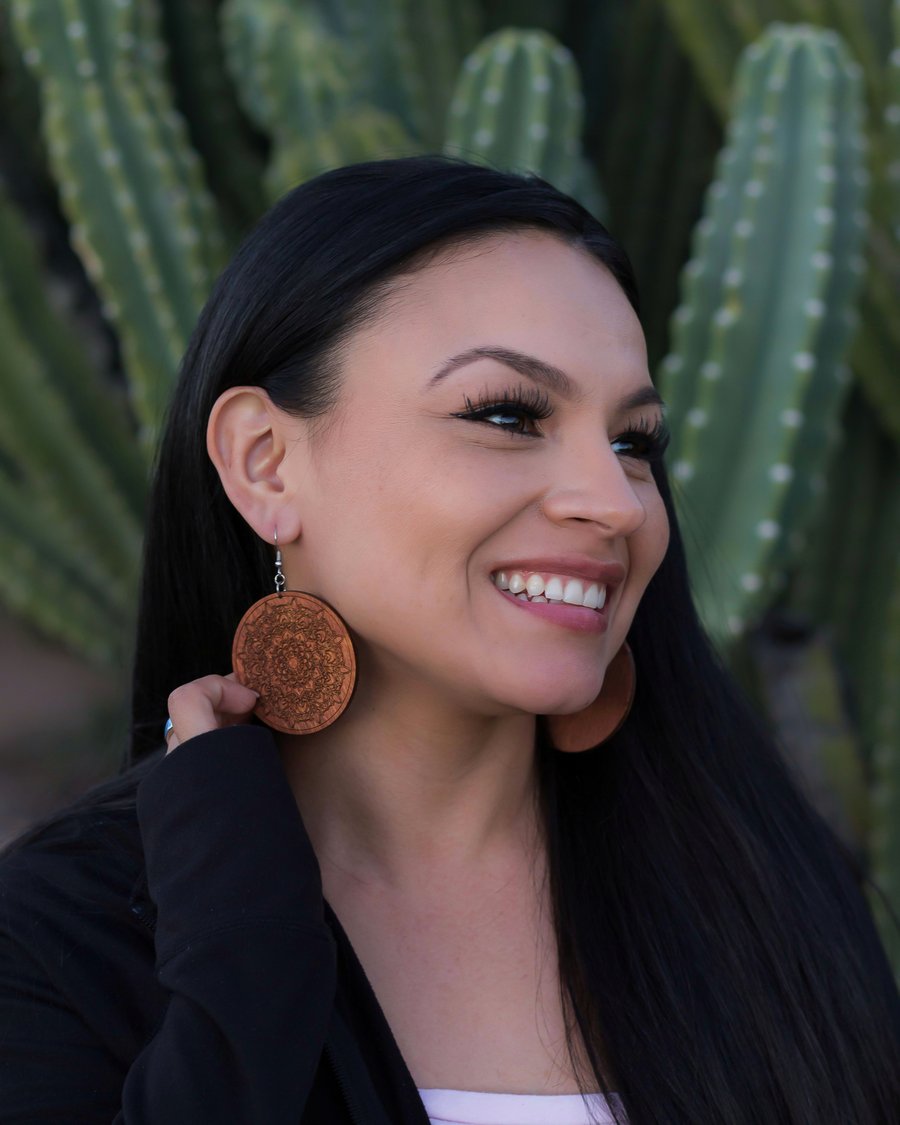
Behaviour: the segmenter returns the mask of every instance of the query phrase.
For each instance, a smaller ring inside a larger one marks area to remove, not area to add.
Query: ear
[[[300,531],[299,515],[291,501],[293,494],[293,482],[287,470],[285,455],[288,445],[289,416],[275,407],[264,389],[254,386],[236,386],[224,391],[215,402],[207,425],[207,451],[217,471],[229,500],[258,535],[269,543],[273,541],[273,532],[277,527],[279,544],[284,544],[296,539]]]

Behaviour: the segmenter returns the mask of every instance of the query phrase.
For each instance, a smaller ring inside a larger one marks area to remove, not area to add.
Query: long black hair
[[[900,998],[867,905],[855,861],[804,796],[770,731],[724,666],[697,618],[664,462],[652,468],[672,529],[667,553],[638,606],[628,637],[637,666],[637,693],[628,719],[612,740],[581,754],[554,752],[540,723],[536,747],[564,1012],[569,1016],[570,1051],[583,1090],[617,1091],[632,1125],[895,1125],[900,1117]],[[147,526],[133,683],[133,728],[123,774],[94,799],[123,802],[159,751],[168,693],[203,674],[229,672],[232,633],[248,605],[270,591],[271,552],[233,508],[206,453],[205,430],[215,398],[232,385],[261,385],[280,408],[309,416],[327,416],[339,391],[341,345],[353,330],[378,314],[392,280],[448,245],[505,230],[544,229],[589,252],[612,272],[637,311],[637,291],[626,255],[600,223],[579,204],[536,176],[508,174],[445,157],[426,156],[357,164],[326,173],[286,194],[259,223],[219,280],[190,342],[159,446]],[[575,1030],[587,1047],[591,1072],[578,1071]]]

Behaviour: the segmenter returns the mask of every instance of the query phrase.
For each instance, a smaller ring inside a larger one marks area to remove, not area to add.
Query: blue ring
[[[173,723],[171,718],[167,718],[164,728],[164,734],[163,736],[165,742],[169,733],[173,728]]]

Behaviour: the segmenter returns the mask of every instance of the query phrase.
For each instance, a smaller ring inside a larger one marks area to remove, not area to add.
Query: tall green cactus
[[[59,0],[51,5],[34,0],[14,0],[13,25],[25,59],[39,79],[43,106],[43,125],[51,166],[60,187],[62,205],[70,221],[72,242],[103,299],[106,314],[119,332],[146,448],[151,447],[187,339],[214,278],[224,261],[224,246],[214,202],[206,188],[198,157],[188,143],[184,121],[175,110],[164,70],[165,49],[159,37],[159,13],[153,0],[135,4],[107,3],[103,0]]]
[[[227,0],[222,11],[222,23],[229,67],[242,94],[245,111],[272,138],[273,152],[265,176],[268,197],[274,199],[303,180],[341,164],[415,152],[415,145],[399,118],[361,100],[355,67],[362,66],[356,54],[328,30],[321,14],[313,6],[293,7],[280,0]]]
[[[449,111],[445,152],[506,169],[537,172],[563,190],[579,197],[586,207],[602,216],[607,209],[600,187],[581,150],[584,102],[577,67],[570,51],[545,32],[502,29],[487,37],[465,60]]]
[[[663,364],[661,384],[671,406],[672,466],[688,538],[689,564],[697,578],[701,612],[712,634],[724,643],[761,612],[781,576],[778,569],[799,550],[800,536],[816,510],[815,483],[822,472],[847,380],[842,360],[852,326],[853,301],[861,273],[862,211],[865,181],[861,140],[862,112],[858,71],[833,33],[774,25],[743,57],[738,72],[732,122],[683,278],[682,303],[673,318],[672,349]]]
[[[0,186],[0,337],[5,342],[0,357],[0,383],[4,406],[0,414],[0,442],[5,456],[0,460],[0,590],[9,605],[98,658],[114,659],[125,644],[124,624],[133,601],[140,544],[140,524],[144,487],[143,464],[128,436],[125,412],[90,364],[71,325],[48,304],[37,254],[28,230]]]

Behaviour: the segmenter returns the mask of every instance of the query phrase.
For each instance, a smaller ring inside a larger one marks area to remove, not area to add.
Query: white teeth
[[[528,600],[540,602],[554,602],[582,606],[600,611],[605,605],[607,594],[607,586],[595,582],[588,584],[579,579],[556,575],[549,576],[546,580],[541,573],[531,572],[526,579],[523,573],[500,571],[492,576],[493,583],[501,590],[507,590],[515,596]]]
[[[544,589],[544,581],[541,575],[536,573],[529,576],[525,586],[526,592],[533,598],[543,593]]]
[[[564,602],[569,604],[582,605],[584,598],[584,589],[581,581],[573,578],[568,581],[565,587],[563,598]]]
[[[563,601],[563,594],[564,590],[562,581],[559,577],[553,576],[548,581],[545,588],[545,594],[548,600]]]

